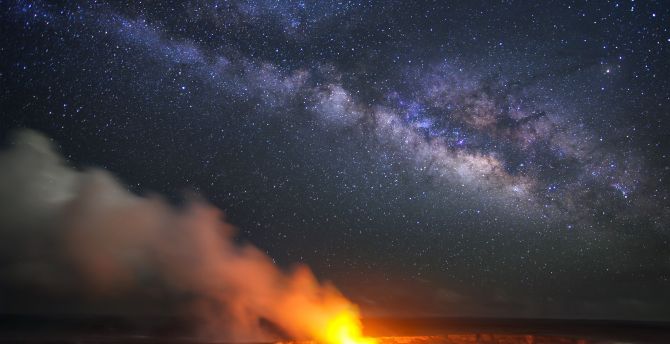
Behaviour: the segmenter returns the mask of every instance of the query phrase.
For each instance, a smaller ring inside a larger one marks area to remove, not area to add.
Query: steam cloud
[[[32,293],[39,296],[31,304],[40,304],[40,297],[72,300],[72,310],[84,303],[98,312],[112,311],[124,304],[130,304],[135,311],[147,304],[155,311],[174,310],[202,319],[203,333],[232,340],[266,340],[270,334],[259,325],[259,319],[268,320],[295,338],[318,338],[329,318],[340,312],[356,312],[355,308],[332,285],[319,283],[307,267],[299,266],[290,272],[279,270],[266,255],[254,246],[234,242],[234,228],[224,221],[220,211],[202,201],[191,201],[177,208],[157,197],[141,197],[127,191],[107,172],[95,169],[79,171],[67,166],[44,136],[32,131],[22,131],[14,134],[12,147],[0,153],[0,293],[4,295]],[[12,302],[0,300],[0,307],[8,307]]]

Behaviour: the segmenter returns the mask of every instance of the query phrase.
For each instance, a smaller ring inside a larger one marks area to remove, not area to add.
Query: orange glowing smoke
[[[49,140],[38,133],[26,131],[15,134],[13,148],[0,151],[0,204],[0,242],[10,242],[16,258],[6,270],[17,274],[3,277],[16,280],[36,290],[65,290],[69,307],[73,307],[73,295],[80,296],[78,307],[92,314],[180,313],[197,322],[202,336],[217,340],[244,342],[270,341],[285,336],[300,340],[311,339],[327,344],[371,344],[371,340],[362,338],[357,308],[331,284],[319,281],[305,265],[286,271],[278,267],[266,253],[252,245],[236,241],[234,227],[224,221],[222,212],[197,198],[177,208],[157,196],[144,197],[129,192],[104,170],[77,170],[69,167],[53,148]],[[40,269],[24,270],[27,261]]]

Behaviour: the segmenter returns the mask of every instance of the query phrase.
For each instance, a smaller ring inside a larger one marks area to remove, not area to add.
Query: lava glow
[[[356,313],[348,310],[339,313],[333,318],[328,321],[325,331],[325,338],[323,339],[326,343],[333,344],[376,344],[376,339],[365,337],[362,334],[362,327]]]

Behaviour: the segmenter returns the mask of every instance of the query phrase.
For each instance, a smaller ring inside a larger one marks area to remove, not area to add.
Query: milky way
[[[381,100],[364,104],[342,86],[337,68],[320,73],[321,65],[284,72],[278,64],[261,60],[238,60],[233,63],[224,55],[213,55],[210,63],[192,41],[165,41],[163,33],[141,21],[130,22],[120,18],[119,33],[126,39],[169,63],[195,65],[212,86],[239,96],[260,99],[262,107],[275,108],[284,104],[300,102],[327,126],[344,127],[365,126],[371,131],[361,133],[377,135],[389,145],[382,154],[394,154],[395,149],[414,156],[417,169],[444,179],[453,187],[493,193],[490,200],[528,212],[541,212],[544,217],[565,215],[566,219],[578,217],[592,227],[590,219],[630,216],[641,213],[660,229],[667,220],[661,209],[652,207],[638,208],[668,196],[657,191],[650,194],[640,192],[645,183],[640,160],[632,150],[608,149],[607,143],[571,118],[562,108],[535,102],[524,87],[500,80],[482,80],[459,71],[447,63],[425,67],[427,73],[409,68],[409,83],[416,87],[405,96],[394,90],[378,92]]]
[[[2,80],[3,136],[15,127],[33,127],[53,137],[73,164],[103,166],[122,176],[134,193],[161,191],[178,202],[183,190],[194,190],[224,209],[247,238],[267,250],[281,264],[305,260],[319,273],[338,282],[372,312],[393,312],[412,303],[418,312],[461,314],[505,314],[555,316],[666,317],[670,284],[667,117],[669,112],[670,9],[659,2],[552,3],[544,7],[518,3],[474,4],[272,1],[198,1],[170,4],[71,3],[61,6],[41,2],[17,1],[3,6],[3,33]],[[372,281],[390,284],[388,295],[379,296],[357,278],[368,275]],[[431,291],[422,296],[412,293],[417,286]],[[598,290],[606,284],[618,286],[602,293]]]
[[[660,228],[667,220],[661,209],[639,208],[634,205],[654,203],[652,199],[668,197],[658,192],[640,195],[645,182],[640,161],[635,152],[608,148],[606,143],[574,120],[562,108],[532,101],[532,90],[500,80],[481,80],[445,63],[423,67],[429,71],[408,70],[408,83],[415,87],[405,96],[394,90],[376,90],[382,99],[364,104],[342,85],[340,71],[320,65],[287,71],[278,64],[260,59],[233,59],[217,53],[206,59],[205,54],[192,40],[168,40],[165,33],[141,20],[130,21],[125,18],[113,17],[111,26],[121,37],[122,41],[134,44],[156,60],[175,65],[186,64],[196,69],[207,86],[240,97],[258,99],[260,108],[272,108],[299,102],[319,120],[335,129],[362,126],[370,130],[360,133],[376,135],[388,145],[382,154],[395,154],[396,150],[415,156],[416,169],[445,179],[451,186],[479,192],[491,192],[491,201],[526,212],[540,213],[544,217],[561,216],[584,220],[591,226],[589,218],[628,216],[643,211],[643,217],[653,216],[650,221]],[[181,91],[190,93],[187,86],[180,86]],[[241,55],[238,50],[228,55]],[[607,208],[600,204],[604,198]]]

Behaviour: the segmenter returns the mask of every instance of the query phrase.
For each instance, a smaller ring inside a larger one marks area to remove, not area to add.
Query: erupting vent
[[[368,341],[378,344],[590,344],[595,342],[586,339],[570,338],[554,336],[525,335],[503,334],[491,334],[455,334],[435,336],[406,336],[369,338]],[[275,344],[319,344],[315,341],[283,341]]]

